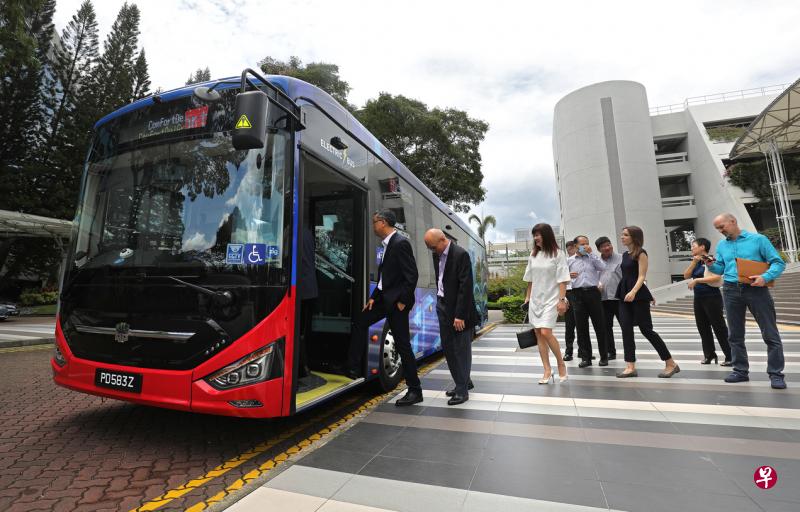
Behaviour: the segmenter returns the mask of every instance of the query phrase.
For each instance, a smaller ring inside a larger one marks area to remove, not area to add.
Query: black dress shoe
[[[448,401],[447,404],[450,406],[462,404],[468,400],[468,395],[464,395],[456,394],[457,395],[453,395]]]
[[[409,406],[423,401],[423,397],[421,392],[413,391],[409,390],[405,396],[397,400],[395,403],[396,406]]]
[[[592,366],[592,364],[591,360],[588,360],[584,359],[578,364],[579,368],[584,368],[590,366]]]
[[[452,389],[445,392],[446,396],[451,397],[455,395],[455,389]],[[471,390],[475,387],[474,386],[471,380],[470,380],[467,385],[467,390]]]
[[[571,354],[567,354],[563,356],[563,360],[565,361],[569,361],[573,360],[573,356]]]
[[[599,366],[608,366],[608,360],[606,359],[600,359],[599,363]]]
[[[617,358],[616,353],[612,354],[608,354],[607,360],[615,360]]]

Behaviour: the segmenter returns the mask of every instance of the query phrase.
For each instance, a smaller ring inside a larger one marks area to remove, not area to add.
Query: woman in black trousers
[[[720,366],[731,366],[731,351],[728,341],[728,332],[723,313],[723,300],[719,287],[722,283],[722,276],[714,274],[706,275],[706,262],[711,244],[709,240],[704,238],[697,238],[692,244],[691,248],[693,260],[684,272],[684,278],[689,279],[688,286],[694,293],[694,314],[698,331],[701,337],[702,346],[704,357],[700,364],[710,364],[712,360],[718,364],[718,357],[715,351],[714,334],[726,358]]]
[[[620,301],[619,312],[619,321],[622,332],[626,369],[616,375],[619,379],[639,376],[635,366],[635,342],[633,330],[634,325],[638,325],[641,333],[650,342],[666,365],[664,371],[657,375],[662,378],[669,378],[680,371],[661,337],[654,331],[650,311],[650,304],[653,298],[644,282],[648,267],[648,257],[643,248],[643,231],[638,226],[628,226],[622,229],[621,242],[628,250],[623,255],[621,266],[622,278],[617,289],[617,297]]]

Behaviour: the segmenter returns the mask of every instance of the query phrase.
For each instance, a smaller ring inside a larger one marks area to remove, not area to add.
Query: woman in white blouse
[[[524,307],[528,306],[528,318],[535,330],[540,354],[545,373],[538,384],[548,384],[552,376],[552,368],[550,364],[548,348],[555,354],[558,367],[559,381],[564,383],[567,379],[566,365],[563,360],[559,344],[552,331],[556,324],[558,315],[563,314],[568,309],[568,302],[566,298],[566,286],[570,279],[565,253],[559,249],[551,225],[542,222],[532,228],[534,248],[529,258],[523,279],[528,283]]]

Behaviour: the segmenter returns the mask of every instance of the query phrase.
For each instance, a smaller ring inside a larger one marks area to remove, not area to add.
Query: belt
[[[589,286],[585,287],[573,288],[574,291],[581,291],[598,290],[598,287],[596,286]]]

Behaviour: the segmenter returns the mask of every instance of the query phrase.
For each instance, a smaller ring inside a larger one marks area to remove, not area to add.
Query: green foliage
[[[27,289],[20,296],[20,303],[24,306],[34,306],[51,304],[55,304],[58,299],[58,291],[40,291],[33,289]]]
[[[504,319],[510,323],[522,323],[524,320],[526,312],[521,309],[521,306],[524,302],[524,297],[517,295],[502,297],[498,302],[503,312]]]
[[[492,215],[487,215],[482,219],[476,214],[470,215],[468,220],[470,223],[474,221],[478,224],[477,231],[479,237],[483,240],[485,246],[485,235],[489,227],[496,227],[496,218]]]
[[[772,203],[772,191],[770,185],[769,175],[765,159],[759,158],[734,164],[727,169],[726,174],[731,183],[745,190],[749,190],[762,201]],[[800,155],[782,155],[787,181],[796,186],[800,186]]]
[[[52,22],[55,0],[4,0],[0,5],[0,99],[0,192],[0,208],[67,220],[74,215],[84,160],[94,124],[102,115],[147,93],[150,83],[144,51],[138,48],[139,10],[134,4],[124,4],[105,43],[104,52],[100,57],[96,16],[90,0],[84,0],[60,36],[59,44],[52,44],[56,36]],[[7,238],[0,242],[0,287],[7,285],[16,277],[38,275],[51,284],[56,281],[62,251],[51,239]]]
[[[350,89],[349,84],[340,78],[338,65],[320,62],[312,62],[304,65],[298,57],[292,55],[288,61],[281,61],[270,56],[266,56],[259,64],[260,69],[266,74],[290,76],[310,83],[324,90],[346,108],[352,109],[347,99]]]
[[[746,131],[746,127],[742,126],[719,126],[717,127],[712,127],[706,128],[709,138],[713,142],[734,142]]]
[[[760,233],[767,237],[770,241],[774,247],[776,247],[780,251],[784,249],[784,245],[782,241],[780,230],[778,227],[774,227],[766,229],[760,231]],[[799,241],[800,239],[800,228],[799,230],[796,225],[796,236]],[[782,255],[785,261],[787,261],[788,256]]]
[[[207,67],[203,69],[198,68],[193,74],[190,74],[188,80],[186,81],[186,85],[203,82],[211,80],[211,75],[209,67]]]
[[[454,109],[430,109],[422,102],[399,95],[393,96],[387,93],[381,93],[378,98],[369,100],[363,108],[356,112],[356,117],[369,130],[427,186],[446,203],[452,204],[456,211],[469,212],[469,205],[483,201],[486,191],[481,186],[483,178],[479,146],[489,128],[486,122],[468,117],[466,112]]]
[[[488,282],[488,297],[490,301],[498,301],[500,297],[508,295],[523,295],[527,288],[527,283],[522,280],[525,268],[525,265],[516,265],[509,268],[508,277],[498,277],[490,278]]]
[[[498,310],[502,309],[499,303],[497,302],[487,302],[487,309],[490,310]]]

